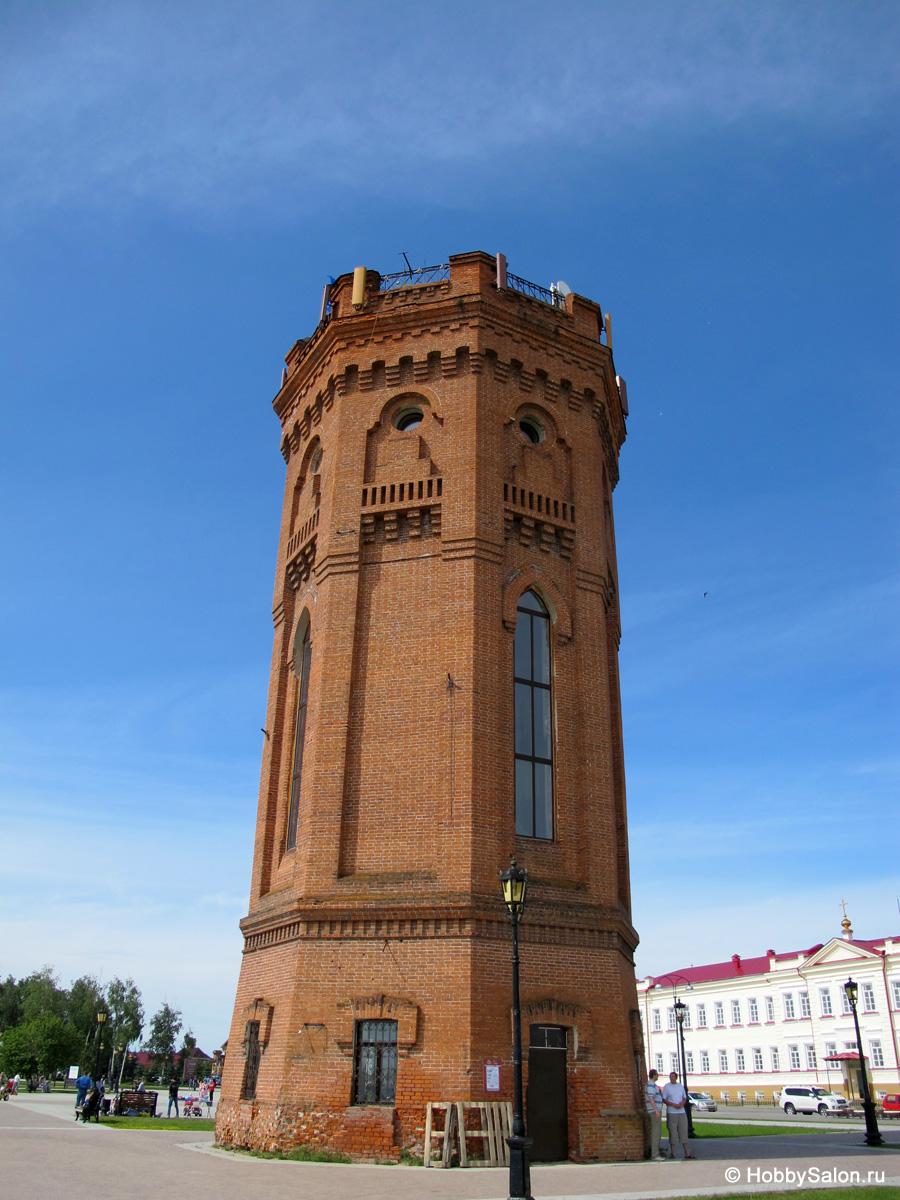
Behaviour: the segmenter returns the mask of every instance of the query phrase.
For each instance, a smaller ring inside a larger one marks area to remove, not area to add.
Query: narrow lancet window
[[[294,661],[299,661],[299,683],[291,780],[290,799],[287,826],[286,849],[295,849],[297,841],[300,790],[306,721],[311,652],[310,624],[307,623],[298,655]]]
[[[521,836],[553,839],[553,732],[549,613],[535,592],[527,591],[519,600],[515,640],[515,783],[516,833]]]

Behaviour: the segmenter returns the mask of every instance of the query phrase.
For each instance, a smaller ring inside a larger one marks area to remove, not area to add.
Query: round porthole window
[[[524,417],[519,422],[519,428],[523,435],[532,443],[537,444],[543,442],[545,437],[545,432],[543,427],[535,418],[529,417]]]
[[[402,432],[411,431],[421,424],[423,417],[423,409],[416,407],[408,407],[402,409],[396,416],[394,420],[394,426],[397,430]]]

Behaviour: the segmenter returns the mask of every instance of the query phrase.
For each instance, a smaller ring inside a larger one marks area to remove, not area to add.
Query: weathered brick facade
[[[498,285],[494,258],[474,252],[451,257],[448,278],[387,291],[370,270],[361,306],[351,304],[353,275],[339,277],[333,288],[331,318],[288,354],[286,379],[275,400],[287,473],[274,602],[275,636],[249,914],[242,923],[245,947],[217,1123],[219,1142],[269,1148],[316,1142],[366,1159],[421,1149],[425,1101],[497,1099],[483,1091],[483,1059],[502,1059],[503,1097],[511,1097],[511,938],[497,878],[513,853],[530,873],[528,906],[521,929],[523,1030],[540,1021],[567,1028],[568,1151],[574,1160],[642,1158],[641,1049],[632,956],[637,939],[631,924],[617,657],[619,625],[611,498],[625,426],[620,394],[598,305],[572,294],[559,306]],[[517,601],[530,587],[551,613],[554,717],[554,839],[517,838],[514,813],[513,652]],[[398,1022],[395,1105],[353,1105],[355,1022],[381,1018]],[[295,849],[286,849],[301,647],[307,624],[312,642]],[[248,1022],[259,1022],[260,1065],[253,1099],[246,1093]],[[411,407],[421,412],[421,424],[405,431],[394,424]],[[532,443],[519,424],[530,417],[544,438]]]

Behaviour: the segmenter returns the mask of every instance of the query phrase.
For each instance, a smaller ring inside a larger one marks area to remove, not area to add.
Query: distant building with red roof
[[[647,1065],[664,1075],[679,1070],[676,1000],[683,1004],[685,1067],[689,1091],[709,1091],[718,1103],[771,1103],[787,1084],[816,1084],[858,1100],[859,1047],[843,983],[851,976],[858,985],[858,1016],[869,1081],[876,1098],[900,1088],[900,936],[869,940],[856,939],[845,916],[842,935],[800,951],[776,952],[745,958],[738,954],[723,962],[682,968],[638,981]]]

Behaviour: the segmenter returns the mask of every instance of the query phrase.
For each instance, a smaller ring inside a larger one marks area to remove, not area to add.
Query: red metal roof
[[[726,962],[683,968],[668,973],[650,977],[651,981],[664,988],[672,986],[673,979],[677,986],[684,986],[685,981],[693,984],[741,978],[767,972],[770,968],[770,959],[768,955],[746,958],[736,955]],[[803,950],[773,954],[775,962],[802,957],[807,959],[823,948],[823,942]],[[883,952],[886,938],[870,940],[855,940],[847,943],[872,953]],[[894,936],[894,942],[900,941],[900,936]]]

